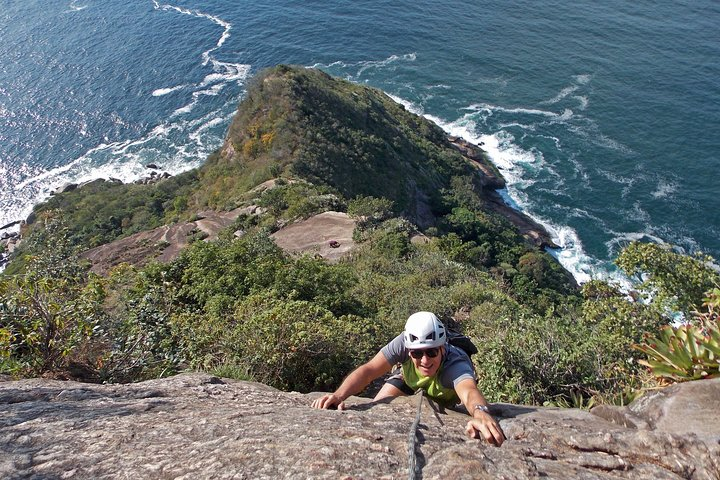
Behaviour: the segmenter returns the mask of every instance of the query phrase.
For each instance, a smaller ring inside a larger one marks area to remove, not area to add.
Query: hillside
[[[36,208],[23,229],[23,240],[0,280],[0,372],[19,377],[43,375],[95,382],[132,382],[195,370],[261,382],[277,388],[303,392],[334,389],[346,374],[398,334],[409,314],[419,310],[433,311],[448,325],[470,335],[480,350],[474,359],[480,388],[490,400],[530,404],[585,405],[589,402],[626,404],[656,382],[641,362],[655,351],[641,343],[690,345],[692,351],[669,369],[658,359],[653,371],[674,381],[709,377],[717,372],[712,322],[717,322],[720,277],[705,256],[688,257],[658,245],[630,245],[618,258],[620,268],[644,281],[631,299],[615,284],[595,280],[579,289],[567,272],[542,249],[550,240],[530,219],[504,205],[496,191],[504,182],[481,149],[458,138],[448,138],[438,126],[409,112],[380,91],[332,77],[318,70],[280,65],[259,73],[250,85],[222,145],[200,168],[174,177],[128,185],[104,179],[56,195]],[[693,321],[692,341],[666,337],[647,340],[670,322],[675,311]]]
[[[502,223],[509,218],[534,244],[552,246],[552,242],[542,228],[523,215],[505,206],[494,190],[504,186],[504,180],[480,149],[460,139],[449,139],[437,125],[407,111],[380,91],[331,77],[320,71],[297,67],[279,66],[262,72],[253,80],[229,129],[225,143],[199,170],[153,184],[121,185],[114,182],[94,182],[81,188],[59,194],[38,206],[28,220],[30,227],[43,212],[62,210],[76,242],[92,247],[165,224],[186,220],[191,221],[197,212],[209,210],[227,211],[248,205],[252,198],[251,188],[271,178],[297,178],[325,188],[340,197],[340,204],[359,195],[390,199],[394,213],[405,217],[420,228],[437,227],[441,218],[458,205],[470,206],[494,217],[487,221],[498,224],[493,228],[510,228]],[[320,213],[323,207],[319,204],[312,213]]]

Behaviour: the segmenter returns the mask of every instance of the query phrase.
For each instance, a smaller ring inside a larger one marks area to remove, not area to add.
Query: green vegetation
[[[546,253],[529,244],[507,220],[485,209],[481,174],[449,144],[440,128],[404,110],[381,92],[336,79],[318,71],[282,66],[264,72],[255,79],[229,130],[226,144],[199,169],[152,185],[124,185],[99,181],[56,196],[37,208],[21,249],[0,280],[0,372],[18,376],[55,375],[92,381],[127,382],[168,375],[190,369],[260,381],[286,390],[332,390],[351,369],[363,362],[401,331],[406,317],[417,310],[430,310],[474,339],[480,353],[474,356],[481,389],[493,401],[587,407],[598,402],[625,403],[652,380],[645,365],[656,375],[678,380],[717,375],[717,289],[720,279],[709,258],[684,256],[656,245],[632,244],[619,255],[618,266],[642,280],[634,301],[614,285],[594,280],[578,290],[567,272]],[[152,263],[142,268],[122,264],[105,277],[89,275],[77,252],[169,222],[186,221],[205,208],[229,209],[252,204],[264,213],[243,215],[213,243],[196,240],[169,264]],[[288,223],[330,210],[345,211],[357,221],[355,251],[337,264],[316,258],[287,256],[269,235]],[[693,321],[688,327],[668,327],[678,314]],[[242,228],[241,239],[232,233]]]
[[[97,180],[85,185],[78,189],[56,195],[35,207],[33,213],[28,220],[29,224],[26,236],[35,230],[44,228],[42,222],[35,221],[54,211],[62,211],[70,242],[79,247],[91,248],[139,232],[151,229],[189,217],[187,201],[189,193],[197,186],[197,171],[191,171],[184,174],[169,178],[155,184],[124,184],[117,182]],[[7,274],[21,273],[25,266],[24,258],[38,253],[34,248],[43,244],[24,242],[19,253],[6,269]]]
[[[702,310],[704,295],[719,283],[718,269],[713,268],[713,258],[700,254],[689,256],[675,252],[669,247],[655,244],[633,243],[618,256],[617,264],[630,275],[634,276],[640,283],[639,287],[646,298],[663,307],[680,312],[687,318],[691,318],[693,312]]]
[[[36,375],[68,366],[68,360],[75,350],[86,342],[103,316],[101,307],[104,294],[101,282],[93,276],[86,280],[85,269],[77,263],[76,249],[68,242],[68,232],[57,218],[47,218],[45,229],[26,240],[31,244],[54,245],[46,254],[28,259],[28,273],[20,275],[5,275],[0,278],[0,354],[3,373]]]
[[[662,327],[658,336],[647,335],[644,343],[634,347],[647,355],[649,359],[639,361],[650,368],[654,375],[670,381],[685,381],[716,377],[720,376],[720,316],[718,311],[720,307],[720,289],[715,288],[708,293],[703,306],[704,312],[694,312],[694,324],[681,325],[676,327],[667,325]]]

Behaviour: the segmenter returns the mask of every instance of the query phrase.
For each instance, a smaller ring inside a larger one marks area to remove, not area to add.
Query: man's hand
[[[466,426],[466,433],[471,438],[483,438],[489,443],[498,447],[502,445],[506,438],[498,422],[490,415],[486,413],[484,413],[476,418],[469,420]]]
[[[312,407],[319,409],[329,409],[336,406],[338,410],[345,410],[345,405],[343,401],[333,393],[334,394],[326,394],[312,402]]]

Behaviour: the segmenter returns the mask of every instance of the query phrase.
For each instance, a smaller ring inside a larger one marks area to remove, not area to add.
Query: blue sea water
[[[159,0],[130,0],[126,2],[4,0],[0,12],[0,225],[26,217],[34,204],[65,183],[112,177],[130,181],[145,175],[145,164],[154,163],[173,174],[199,165],[221,142],[249,78],[260,69],[280,63],[314,66],[352,81],[378,87],[414,111],[434,120],[449,132],[482,144],[510,182],[504,194],[508,201],[546,225],[562,249],[552,253],[581,281],[613,274],[612,260],[622,246],[635,239],[672,243],[687,252],[703,251],[720,258],[720,188],[717,181],[720,149],[720,3],[715,0],[638,2],[574,0],[489,2],[408,0],[382,1],[185,0],[166,3]]]

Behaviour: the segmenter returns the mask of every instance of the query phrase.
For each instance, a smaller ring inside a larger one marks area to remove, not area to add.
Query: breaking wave
[[[115,178],[129,183],[148,175],[145,165],[152,163],[171,174],[176,174],[198,166],[222,143],[225,126],[230,120],[235,111],[236,102],[241,94],[237,86],[234,101],[217,106],[204,103],[201,111],[193,117],[193,111],[202,102],[202,98],[215,96],[230,85],[242,85],[250,73],[251,65],[225,62],[214,57],[213,53],[221,47],[230,36],[232,25],[217,16],[168,4],[161,4],[153,0],[154,9],[159,12],[186,15],[212,22],[223,28],[216,42],[202,54],[202,66],[211,70],[200,82],[159,87],[151,91],[151,96],[158,97],[174,94],[189,96],[188,102],[174,110],[170,116],[151,128],[142,137],[113,142],[103,142],[62,166],[54,168],[30,167],[14,169],[11,175],[3,175],[4,180],[0,180],[2,194],[0,198],[0,226],[27,217],[35,204],[46,199],[59,188],[69,183],[82,183],[99,178]]]

